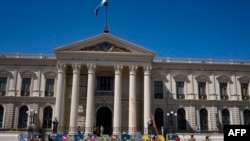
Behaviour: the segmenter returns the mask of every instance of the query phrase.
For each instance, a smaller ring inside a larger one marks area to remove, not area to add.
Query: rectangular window
[[[176,92],[178,96],[180,94],[184,95],[184,82],[176,82]]]
[[[52,79],[46,79],[45,93],[45,96],[53,96],[54,94],[54,81],[56,80]]]
[[[113,91],[113,86],[114,88],[113,84],[114,86],[113,81],[113,77],[98,77],[97,86],[97,90],[102,91]]]
[[[206,82],[198,82],[198,93],[199,99],[206,99]]]
[[[157,98],[163,98],[163,82],[161,81],[154,81],[154,97]]]
[[[228,100],[228,96],[227,87],[227,83],[220,83],[220,95],[221,99],[226,100]]]
[[[220,83],[220,92],[221,96],[227,95],[227,83]]]
[[[29,96],[30,94],[30,88],[31,82],[31,78],[23,78],[22,81],[21,96]]]
[[[98,96],[114,96],[114,86],[113,77],[108,77],[100,76],[102,77],[98,77],[97,80],[97,89],[95,95]]]
[[[248,83],[241,83],[241,92],[242,96],[248,96],[249,95],[248,92]]]
[[[198,82],[198,94],[201,95],[206,95],[206,83],[204,82]]]
[[[0,77],[0,96],[5,95],[6,91],[7,79],[6,77]]]
[[[249,100],[249,96],[248,87],[248,83],[241,83],[241,91],[242,99],[245,100]]]

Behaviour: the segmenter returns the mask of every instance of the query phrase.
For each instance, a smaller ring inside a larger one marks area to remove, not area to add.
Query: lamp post
[[[171,111],[165,115],[167,116],[169,120],[168,119],[169,123],[169,129],[171,132],[172,134],[173,132],[173,118],[177,116],[177,113],[175,113],[172,111]]]
[[[35,117],[35,116],[37,113],[37,111],[33,109],[31,109],[25,113],[29,114],[28,115],[29,119],[29,129],[28,130],[29,134],[32,134],[33,136],[33,131],[35,127],[34,121]]]

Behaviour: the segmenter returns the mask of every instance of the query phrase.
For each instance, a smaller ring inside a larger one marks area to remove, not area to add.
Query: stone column
[[[150,116],[151,112],[151,71],[152,67],[150,66],[144,66],[144,134],[148,134],[148,120],[152,117]]]
[[[80,69],[81,65],[79,64],[74,64],[72,65],[73,69],[73,75],[72,90],[71,101],[70,118],[69,130],[69,134],[74,134],[76,132],[78,115],[78,111],[79,97],[79,87],[80,73]]]
[[[96,65],[94,64],[87,64],[88,72],[88,81],[87,92],[86,109],[86,116],[85,131],[85,135],[91,134],[93,131],[94,115],[94,95],[95,95],[94,91],[95,77],[95,73]]]
[[[137,124],[136,119],[137,121],[136,102],[136,74],[137,66],[132,65],[130,66],[129,67],[130,71],[129,90],[129,134],[133,136],[133,134],[134,136],[137,129]]]
[[[114,92],[114,113],[113,130],[113,134],[116,135],[120,135],[121,133],[121,111],[122,99],[121,101],[122,95],[122,80],[121,82],[122,78],[121,79],[122,75],[122,72],[123,66],[119,65],[115,65],[114,67],[115,71],[115,84],[114,89],[115,87]]]
[[[56,96],[55,111],[55,116],[60,124],[61,122],[61,117],[62,115],[61,114],[63,105],[62,107],[63,98],[64,90],[63,84],[64,86],[64,77],[65,69],[66,65],[64,64],[58,63],[57,67],[58,69],[57,83],[56,92]]]

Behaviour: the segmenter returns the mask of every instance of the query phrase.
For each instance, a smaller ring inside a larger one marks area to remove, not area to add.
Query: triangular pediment
[[[139,54],[143,54],[154,55],[155,53],[151,51],[146,49],[139,46],[126,41],[113,36],[109,34],[103,34],[98,36],[84,40],[77,42],[64,46],[57,48],[54,51],[56,54],[60,52],[79,52],[83,53],[86,52],[113,53],[120,53]]]
[[[113,36],[109,34],[104,34],[84,40],[77,42],[61,47],[55,49],[54,52],[56,55],[57,59],[61,62],[66,63],[71,63],[73,59],[75,61],[73,62],[82,63],[89,63],[89,62],[97,64],[112,64],[116,63],[123,64],[151,64],[153,59],[154,59],[155,53],[151,51],[139,46],[118,38]]]

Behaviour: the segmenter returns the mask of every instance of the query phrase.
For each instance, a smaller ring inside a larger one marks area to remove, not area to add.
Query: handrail
[[[246,65],[250,65],[250,61],[248,60],[228,60],[210,59],[200,59],[182,58],[156,58],[152,60],[154,61],[152,62],[159,63],[177,63],[194,64],[229,64]],[[0,58],[4,58],[19,59],[56,59],[56,56],[53,54],[18,54],[20,53],[14,54],[6,54],[0,53]]]
[[[246,60],[224,60],[208,59],[199,59],[183,58],[157,58],[153,60],[153,62],[160,63],[181,63],[198,64],[231,64],[250,65],[250,61]]]
[[[17,59],[56,59],[56,56],[52,54],[22,54],[16,53],[18,54],[0,54],[0,58],[4,58]]]

